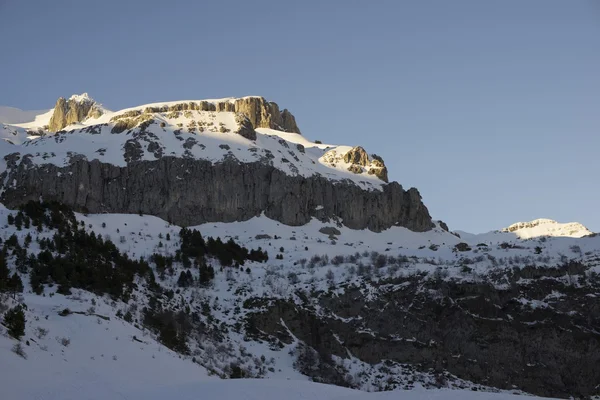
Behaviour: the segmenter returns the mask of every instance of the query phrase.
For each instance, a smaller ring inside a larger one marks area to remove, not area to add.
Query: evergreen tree
[[[9,286],[9,272],[10,272],[7,266],[6,261],[2,252],[0,252],[0,292],[8,290]]]
[[[11,277],[8,283],[8,287],[9,291],[13,293],[13,298],[16,293],[20,293],[23,292],[24,286],[23,288],[23,283],[20,277],[17,273],[14,273]]]
[[[10,335],[19,340],[24,334],[25,326],[25,318],[24,313],[21,306],[16,306],[7,312],[4,318],[4,324],[7,328]]]

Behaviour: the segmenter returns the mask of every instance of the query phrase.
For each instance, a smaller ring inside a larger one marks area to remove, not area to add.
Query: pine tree
[[[15,297],[16,293],[20,293],[23,292],[24,287],[22,281],[20,277],[17,273],[14,273],[11,277],[8,283],[8,289],[13,293],[13,297]]]
[[[10,335],[19,340],[24,334],[25,326],[25,318],[24,313],[21,306],[16,306],[7,312],[4,318],[4,324],[7,328]]]
[[[8,290],[9,286],[9,270],[6,263],[4,256],[4,255],[1,251],[0,254],[0,292]]]

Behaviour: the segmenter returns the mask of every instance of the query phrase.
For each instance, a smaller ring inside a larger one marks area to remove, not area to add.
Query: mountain
[[[387,170],[381,157],[369,154],[361,147],[326,145],[309,141],[300,134],[293,115],[261,97],[157,103],[109,112],[85,94],[58,100],[48,124],[50,130],[5,126],[1,137],[15,145],[0,147],[6,166],[0,177],[3,203],[10,207],[41,198],[59,201],[81,211],[120,213],[141,213],[155,215],[177,224],[187,226],[210,222],[245,220],[263,214],[289,225],[304,225],[314,218],[337,221],[352,228],[378,231],[394,226],[404,226],[417,231],[426,231],[434,225],[417,189],[404,190],[397,182],[387,183]]]
[[[291,113],[260,97],[156,103],[112,112],[85,95],[72,97],[31,123],[0,125],[0,315],[0,370],[5,371],[1,389],[11,398],[196,398],[244,397],[337,398],[512,398],[512,394],[584,398],[600,395],[600,306],[600,237],[574,225],[537,221],[479,235],[451,231],[442,221],[432,221],[416,189],[404,190],[397,182],[388,182],[384,161],[359,146],[324,145],[303,137]],[[69,113],[78,119],[54,133],[48,130],[49,120],[62,121]],[[94,107],[103,112],[98,116],[88,115]],[[19,325],[19,309],[26,322]]]
[[[566,223],[559,223],[556,221],[549,219],[537,219],[529,222],[520,222],[513,224],[506,228],[502,229],[502,232],[508,232],[513,233],[522,239],[526,239],[543,236],[564,237],[575,237],[579,238],[593,233],[581,224],[576,222]]]

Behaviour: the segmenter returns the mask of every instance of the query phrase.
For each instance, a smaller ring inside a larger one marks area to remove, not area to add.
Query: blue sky
[[[384,157],[391,178],[406,187],[417,186],[433,217],[447,222],[452,229],[481,232],[540,217],[582,222],[594,231],[600,231],[600,2],[593,0],[506,0],[493,2],[476,0],[354,1],[168,1],[56,1],[0,0],[0,104],[27,109],[51,108],[58,97],[86,92],[112,110],[155,101],[253,95],[261,95],[293,111],[305,136],[331,143],[359,145]]]

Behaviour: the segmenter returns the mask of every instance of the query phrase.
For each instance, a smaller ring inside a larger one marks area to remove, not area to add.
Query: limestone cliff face
[[[383,181],[387,183],[388,179],[387,169],[382,158],[374,154],[369,157],[366,151],[361,146],[357,146],[344,153],[340,153],[337,148],[329,151],[322,157],[324,161],[334,167],[337,163],[342,162],[349,164],[348,171],[358,174],[366,172],[370,175],[374,175]]]
[[[228,112],[233,112],[240,113],[246,116],[254,128],[269,128],[287,132],[301,133],[298,127],[294,116],[286,109],[280,111],[278,105],[273,102],[269,102],[262,97],[244,97],[230,100],[226,99],[221,101],[213,102],[206,101],[194,102],[183,102],[172,105],[156,107],[148,107],[144,109],[144,113],[151,113],[192,110],[205,111]],[[118,115],[114,118],[118,118],[122,115]]]
[[[417,190],[413,188],[406,191],[396,182],[384,185],[382,190],[365,191],[353,183],[336,183],[320,176],[309,177],[291,176],[265,163],[240,163],[234,160],[213,164],[209,161],[166,157],[153,161],[133,161],[123,168],[95,160],[74,159],[69,166],[61,167],[53,165],[33,166],[28,158],[15,155],[7,158],[8,169],[0,177],[0,182],[6,182],[0,201],[9,207],[15,207],[29,200],[55,200],[71,206],[77,210],[95,213],[141,213],[155,215],[178,225],[188,226],[217,221],[229,222],[247,220],[264,212],[266,216],[288,225],[304,225],[313,217],[323,220],[340,219],[348,228],[378,231],[397,225],[416,231],[425,231],[433,228],[432,220]]]
[[[89,118],[97,118],[102,115],[102,109],[97,105],[95,101],[91,99],[85,94],[81,96],[74,96],[67,100],[61,97],[57,100],[54,111],[49,123],[48,130],[52,132],[56,132],[71,124],[84,121]]]
[[[273,102],[269,102],[262,97],[246,97],[234,99],[234,102],[225,101],[216,103],[216,111],[230,111],[242,113],[248,117],[254,128],[269,128],[289,132],[301,133],[296,123],[294,116],[286,109],[280,111],[278,105]]]

